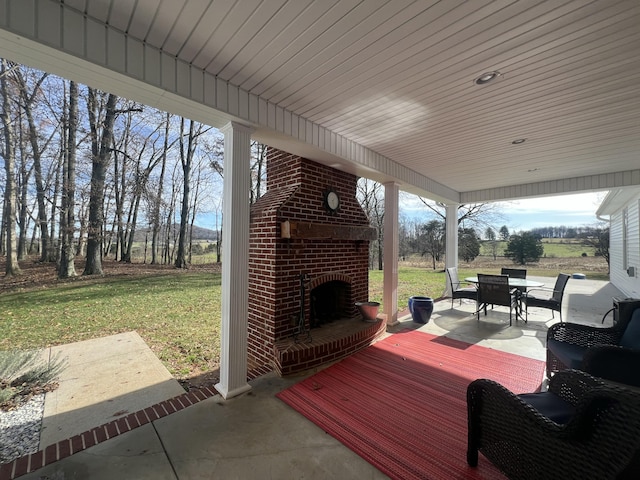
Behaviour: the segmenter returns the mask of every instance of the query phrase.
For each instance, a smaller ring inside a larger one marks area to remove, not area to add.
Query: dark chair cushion
[[[549,392],[543,392],[541,393],[531,393],[518,395],[518,397],[530,405],[541,414],[553,421],[559,424],[565,424],[569,422],[576,412],[575,408],[571,404],[554,394]]]
[[[466,287],[464,288],[460,288],[454,291],[453,294],[453,298],[457,299],[461,298],[475,300],[477,297],[477,289],[474,287]]]
[[[624,333],[621,338],[619,345],[628,348],[636,349],[640,349],[640,309],[636,309],[633,314],[630,320]]]
[[[567,343],[550,338],[547,342],[547,349],[551,351],[560,361],[563,364],[569,369],[581,369],[582,364],[585,353],[588,347]]]
[[[550,298],[540,298],[533,296],[529,296],[525,298],[525,302],[528,307],[537,307],[554,309],[558,310],[560,307],[560,302]]]

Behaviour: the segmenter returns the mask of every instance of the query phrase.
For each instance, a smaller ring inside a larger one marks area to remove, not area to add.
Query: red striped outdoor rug
[[[467,422],[466,389],[471,380],[490,377],[516,393],[532,392],[539,389],[543,378],[544,362],[479,346],[415,331],[393,335],[279,393],[278,397],[390,477],[398,479],[503,479],[502,474],[481,455],[478,468],[472,470],[466,463]]]

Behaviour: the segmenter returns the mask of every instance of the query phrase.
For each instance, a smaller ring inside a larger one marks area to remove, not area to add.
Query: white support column
[[[445,268],[457,267],[458,263],[458,204],[450,204],[446,206],[446,236],[445,259]],[[450,296],[452,294],[448,280],[446,283],[446,295]]]
[[[252,130],[240,124],[232,122],[220,129],[224,134],[223,225],[222,241],[223,251],[222,274],[222,322],[220,368],[220,382],[214,386],[225,399],[244,393],[251,388],[247,382],[247,342],[248,320],[248,262],[250,210],[250,143]]]
[[[390,182],[384,184],[385,190],[384,216],[383,277],[383,313],[387,316],[387,325],[394,325],[398,323],[398,300],[397,296],[398,276],[399,236],[398,230],[399,206],[399,188],[396,183]]]

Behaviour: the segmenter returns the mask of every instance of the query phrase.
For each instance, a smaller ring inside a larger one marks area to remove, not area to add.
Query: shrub
[[[19,402],[19,396],[28,395],[36,389],[45,389],[53,383],[66,366],[66,362],[61,360],[58,355],[48,361],[43,361],[39,351],[14,351],[0,351],[0,406]]]

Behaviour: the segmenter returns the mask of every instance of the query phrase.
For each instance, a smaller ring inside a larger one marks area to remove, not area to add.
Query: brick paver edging
[[[28,473],[33,472],[43,467],[117,436],[176,412],[218,394],[214,387],[204,387],[199,389],[195,389],[178,396],[112,421],[70,438],[48,446],[43,450],[23,456],[8,463],[0,465],[0,480],[12,480]]]

